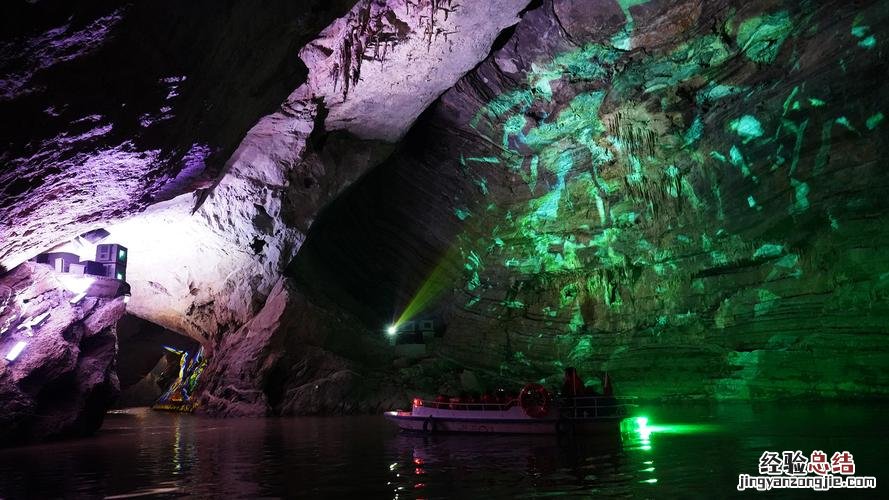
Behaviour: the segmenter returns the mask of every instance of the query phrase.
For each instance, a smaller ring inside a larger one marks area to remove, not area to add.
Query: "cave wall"
[[[200,411],[221,416],[262,416],[276,414],[315,414],[379,412],[409,397],[392,367],[393,357],[381,335],[361,326],[361,322],[335,305],[308,299],[290,278],[284,277],[275,286],[261,311],[237,331],[225,337],[208,364],[202,377],[199,405]]]
[[[206,344],[211,353],[227,334],[235,332],[260,311],[284,269],[298,251],[319,210],[393,151],[389,138],[402,136],[418,113],[485,56],[498,32],[518,21],[517,13],[526,5],[526,0],[509,0],[464,6],[445,12],[429,7],[445,3],[423,0],[419,11],[414,9],[416,2],[363,0],[318,35],[299,55],[309,69],[306,81],[290,93],[274,113],[264,116],[251,128],[227,162],[222,177],[198,199],[189,194],[150,206],[144,213],[107,227],[115,239],[131,249],[127,277],[133,288],[132,313]],[[375,92],[361,90],[366,86],[376,89],[399,89],[385,101],[390,113],[399,112],[400,119],[389,122],[384,138],[361,129],[366,110],[380,106]],[[351,82],[347,92],[341,78],[335,86],[329,79],[338,78],[348,62]],[[430,12],[434,12],[435,30],[444,29],[451,34],[428,35]],[[384,71],[389,65],[406,64],[410,63],[403,73]],[[401,30],[393,39],[390,35],[394,25]]]
[[[352,1],[264,2],[260,10],[253,2],[129,2],[110,0],[86,3],[45,0],[37,2],[13,2],[6,7],[0,44],[0,114],[6,118],[0,124],[4,144],[0,152],[0,242],[0,265],[9,269],[37,253],[84,232],[132,216],[155,203],[211,186],[244,136],[258,119],[273,112],[307,76],[308,70],[295,55],[317,33],[351,7]]]
[[[247,2],[200,4],[177,12],[174,23],[158,5],[103,3],[81,8],[58,2],[43,2],[34,11],[20,5],[15,12],[33,28],[11,30],[3,54],[4,88],[16,88],[3,103],[10,115],[42,120],[40,126],[19,131],[5,158],[11,162],[3,178],[21,180],[3,199],[2,265],[7,268],[85,230],[102,226],[129,250],[128,281],[133,289],[129,312],[203,343],[211,354],[222,348],[214,373],[237,372],[240,361],[262,354],[261,346],[239,341],[243,326],[262,313],[285,266],[296,253],[319,210],[389,154],[423,109],[486,56],[500,31],[516,23],[528,0],[459,3],[448,1],[363,0],[343,3],[268,5],[252,16]],[[63,49],[37,61],[16,55],[49,40]],[[75,79],[83,92],[70,93],[64,82]],[[254,378],[243,383],[261,391],[265,381]],[[76,108],[55,122],[56,113]],[[254,403],[267,409],[261,397]]]
[[[889,312],[885,182],[886,123],[884,78],[887,7],[883,2],[727,1],[660,0],[623,2],[551,0],[528,12],[505,44],[448,91],[424,115],[389,160],[336,201],[317,222],[291,269],[309,295],[331,298],[379,328],[408,308],[417,314],[439,314],[448,325],[436,355],[477,371],[516,380],[540,379],[556,383],[564,366],[575,365],[592,380],[599,371],[609,371],[621,393],[652,398],[884,397],[889,390],[886,316]]]
[[[393,152],[392,140],[403,136],[423,109],[487,55],[498,33],[517,22],[527,0],[505,0],[461,5],[427,0],[419,2],[364,0],[356,3],[347,14],[336,20],[299,53],[309,70],[306,82],[293,91],[277,111],[262,118],[248,133],[226,164],[224,176],[197,202],[188,194],[150,207],[141,215],[107,227],[115,239],[129,248],[128,282],[132,285],[131,313],[192,337],[206,346],[212,359],[204,376],[209,382],[204,395],[205,408],[217,414],[256,415],[283,408],[309,408],[313,411],[331,410],[344,404],[336,398],[313,402],[310,394],[268,397],[284,389],[267,390],[267,377],[300,365],[302,330],[287,332],[289,321],[268,330],[258,318],[279,316],[281,306],[274,297],[284,269],[297,252],[321,209]],[[348,367],[357,374],[364,358],[358,343],[345,350],[348,362],[341,361],[339,350],[326,345],[307,354],[317,363]],[[328,335],[332,339],[351,339],[364,328],[336,324],[318,329],[323,337],[330,331],[344,332],[344,336]],[[330,317],[342,322],[344,315],[328,314],[313,305],[305,305],[306,312],[295,312],[327,325]],[[313,386],[308,375],[288,378],[287,391]],[[284,354],[268,347],[280,337],[296,339]],[[387,116],[385,126],[366,127],[367,115]],[[361,388],[367,378],[351,376]]]

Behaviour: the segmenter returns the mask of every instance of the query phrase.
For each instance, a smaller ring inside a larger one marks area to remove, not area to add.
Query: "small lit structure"
[[[97,244],[95,248],[94,261],[71,252],[63,251],[58,251],[41,254],[34,258],[35,262],[52,265],[57,272],[76,275],[90,275],[125,281],[128,256],[128,248],[118,244]]]
[[[128,253],[127,249],[121,245],[117,244],[99,244],[96,248],[96,262],[100,263],[104,266],[106,278],[107,277],[125,281],[126,277],[126,268]]]
[[[106,266],[101,263],[94,261],[86,260],[76,264],[70,264],[69,269],[69,274],[88,275],[99,276],[103,277],[107,276]]]
[[[426,344],[432,341],[435,335],[435,322],[431,319],[422,319],[424,320],[406,321],[390,325],[386,330],[389,344],[394,346],[397,355],[409,358],[419,358],[425,356],[427,352]]]
[[[64,273],[71,272],[70,267],[73,263],[76,265],[80,263],[80,257],[76,254],[68,252],[51,252],[41,255],[37,260],[38,262],[47,263],[52,266],[57,272]]]
[[[117,244],[99,244],[96,248],[96,260],[99,262],[117,262],[126,263],[127,249],[121,245]]]

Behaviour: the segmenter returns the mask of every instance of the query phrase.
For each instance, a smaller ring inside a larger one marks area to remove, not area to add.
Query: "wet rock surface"
[[[47,266],[27,263],[0,278],[0,285],[10,292],[0,315],[0,322],[5,330],[0,339],[4,358],[17,342],[26,342],[26,346],[15,360],[3,359],[0,369],[0,442],[6,445],[38,440],[85,435],[98,429],[106,412],[120,391],[116,368],[117,344],[115,324],[124,315],[125,307],[122,298],[87,297],[74,306],[68,302],[73,295],[64,288],[57,274]],[[50,315],[31,328],[18,328],[46,312]]]

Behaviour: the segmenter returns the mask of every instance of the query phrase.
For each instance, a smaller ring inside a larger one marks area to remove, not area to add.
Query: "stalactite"
[[[349,21],[348,35],[344,37],[338,48],[339,53],[339,62],[335,64],[332,73],[334,90],[341,86],[343,101],[360,81],[363,60],[383,63],[391,50],[401,43],[405,42],[412,31],[406,21],[401,21],[390,6],[370,0],[364,0]],[[410,18],[412,6],[415,12],[422,12],[428,8],[428,14],[418,16],[418,26],[429,50],[436,37],[440,35],[446,38],[457,31],[443,29],[438,24],[437,20],[440,15],[446,21],[451,13],[455,12],[462,6],[450,0],[420,0],[414,1],[408,0],[404,2],[406,16]]]

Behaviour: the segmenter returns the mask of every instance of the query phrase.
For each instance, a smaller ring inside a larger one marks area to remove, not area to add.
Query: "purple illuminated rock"
[[[26,263],[0,278],[0,284],[13,290],[0,313],[0,323],[6,330],[0,337],[0,348],[4,357],[13,345],[21,341],[28,344],[15,360],[0,360],[0,446],[38,440],[85,435],[97,430],[119,390],[116,368],[117,342],[114,325],[124,315],[125,306],[121,298],[111,299],[87,297],[75,305],[68,303],[73,294],[64,288],[56,273],[46,265]],[[46,320],[30,329],[18,327],[45,312],[51,313]]]
[[[135,5],[120,1],[85,4],[62,2],[16,2],[8,7],[0,40],[0,112],[5,118],[0,125],[4,144],[0,152],[0,265],[9,269],[37,253],[84,232],[135,215],[151,204],[210,186],[247,131],[261,117],[271,112],[306,78],[305,67],[298,61],[298,50],[332,20],[346,12],[352,3],[345,0],[305,2],[274,0],[257,9],[248,2],[236,2],[222,10],[167,1]]]

